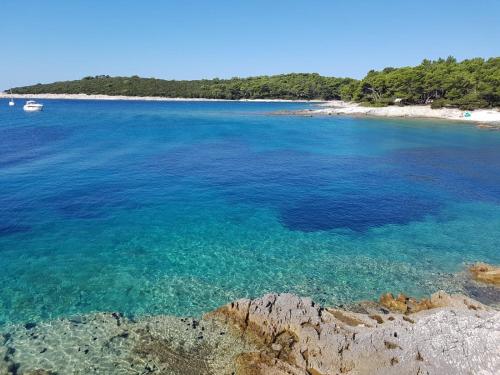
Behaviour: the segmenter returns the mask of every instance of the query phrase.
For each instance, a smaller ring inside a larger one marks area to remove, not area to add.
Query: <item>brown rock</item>
[[[472,275],[473,279],[480,282],[500,286],[500,267],[491,265],[484,263],[476,263],[469,268],[469,270]]]
[[[496,316],[494,312],[485,308],[474,310],[468,307],[473,301],[464,296],[451,296],[443,292],[437,292],[428,299],[417,300],[401,294],[395,298],[391,293],[381,296],[381,303],[391,310],[404,312],[391,314],[392,320],[352,312],[320,307],[307,298],[302,298],[289,294],[271,294],[252,300],[241,300],[219,309],[208,316],[229,322],[242,331],[242,337],[249,337],[259,343],[258,351],[242,354],[238,359],[238,374],[251,375],[318,374],[322,375],[346,373],[387,375],[392,374],[439,373],[455,373],[467,363],[489,371],[500,363],[500,355],[496,356],[488,347],[494,341]],[[467,348],[467,357],[463,356],[462,346]],[[383,324],[374,325],[374,320],[381,320]],[[413,313],[412,320],[404,314]],[[437,307],[434,311],[414,312],[431,309]],[[425,363],[417,359],[426,358]],[[495,357],[489,361],[484,359]]]
[[[431,309],[435,307],[431,300],[427,299],[418,300],[414,298],[408,297],[403,294],[399,294],[396,299],[391,293],[386,293],[380,297],[380,304],[392,311],[407,314],[419,312],[419,311]]]
[[[348,312],[344,311],[338,309],[326,308],[326,311],[330,313],[337,319],[343,323],[348,324],[346,325],[354,327],[357,326],[366,325],[364,321],[361,320],[354,316],[354,314],[349,314]]]
[[[383,324],[384,322],[383,318],[379,315],[370,315],[369,317],[374,320],[377,321],[378,324]]]
[[[240,375],[307,375],[307,372],[270,356],[264,351],[256,352],[242,353],[236,360],[237,374]]]
[[[396,300],[392,294],[393,293],[386,293],[380,297],[380,301],[381,305],[382,305],[392,311],[393,311],[405,314],[408,310],[408,307],[402,297],[401,293]]]

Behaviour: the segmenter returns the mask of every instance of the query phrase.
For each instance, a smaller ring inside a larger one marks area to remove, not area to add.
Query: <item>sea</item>
[[[131,316],[157,315],[197,316],[238,298],[257,297],[269,292],[289,292],[308,297],[321,304],[335,306],[376,299],[385,291],[421,297],[439,290],[466,292],[463,275],[468,264],[478,261],[500,264],[500,131],[490,131],[468,124],[444,121],[330,116],[305,118],[281,113],[314,107],[308,103],[95,101],[87,100],[40,100],[46,107],[40,113],[24,113],[20,101],[11,109],[3,99],[0,104],[0,324],[40,321],[94,312],[119,312]]]

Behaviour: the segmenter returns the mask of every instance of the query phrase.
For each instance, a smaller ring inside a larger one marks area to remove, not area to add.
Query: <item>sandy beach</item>
[[[500,124],[500,112],[497,108],[493,109],[479,109],[471,111],[466,111],[454,108],[449,108],[433,109],[428,105],[389,106],[385,107],[369,107],[363,106],[357,103],[340,101],[329,101],[318,105],[318,108],[310,110],[294,111],[293,114],[302,115],[338,115],[369,116],[395,118],[430,118],[469,122],[485,124]]]
[[[241,99],[237,100],[219,99],[195,98],[182,98],[160,97],[147,96],[143,97],[135,96],[121,96],[99,95],[75,94],[11,94],[4,92],[0,92],[0,99],[8,99],[12,98],[17,99],[44,99],[67,100],[98,100],[131,101],[158,101],[162,102],[177,101],[189,101],[202,102],[206,101],[223,102],[233,101],[248,102],[292,102],[315,103],[324,103],[324,101],[318,100],[296,100],[274,99]]]

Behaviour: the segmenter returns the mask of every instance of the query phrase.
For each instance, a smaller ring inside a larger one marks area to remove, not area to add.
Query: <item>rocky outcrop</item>
[[[380,297],[380,304],[392,311],[397,312],[404,314],[415,313],[423,310],[427,310],[435,307],[431,300],[425,298],[420,300],[414,298],[408,297],[403,294],[399,294],[396,299],[391,293],[387,293]]]
[[[500,374],[500,312],[464,296],[437,292],[427,299],[419,300],[404,296],[383,295],[380,303],[364,302],[348,310],[318,306],[309,298],[303,298],[290,294],[269,294],[257,299],[241,299],[220,308],[200,320],[165,316],[145,317],[135,320],[116,313],[87,315],[47,322],[29,323],[3,327],[0,331],[0,374],[85,374],[89,373],[116,374],[229,374],[248,375],[413,374]]]
[[[243,299],[225,306],[208,315],[206,319],[218,319],[233,325],[245,336],[255,341],[260,350],[240,355],[238,361],[240,374],[311,374],[318,375],[346,373],[353,374],[493,374],[500,372],[500,313],[466,297],[458,295],[451,296],[443,292],[435,293],[429,300],[415,302],[407,297],[385,298],[396,313],[381,309],[379,314],[368,315],[335,309],[323,309],[308,298],[302,298],[289,294],[270,294],[254,300]]]
[[[499,130],[500,118],[500,112],[496,109],[479,109],[472,111],[467,111],[468,115],[462,110],[455,108],[446,108],[434,109],[427,105],[416,105],[373,107],[360,105],[359,103],[347,102],[335,100],[319,104],[317,108],[301,110],[276,112],[273,114],[282,115],[319,116],[341,115],[352,116],[368,116],[398,118],[434,118],[457,121],[472,122],[477,124],[489,130]]]
[[[500,267],[491,265],[484,263],[477,263],[468,268],[474,280],[484,283],[489,284],[500,286]]]

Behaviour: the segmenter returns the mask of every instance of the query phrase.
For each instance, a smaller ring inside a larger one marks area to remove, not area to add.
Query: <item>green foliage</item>
[[[469,109],[500,106],[500,58],[492,58],[488,60],[477,58],[458,62],[453,56],[446,59],[440,59],[435,61],[425,60],[417,67],[387,68],[381,71],[370,71],[364,79],[360,81],[357,93],[353,98],[358,101],[372,103],[373,105],[393,103],[396,98],[401,98],[404,104],[423,104],[432,103],[432,108],[440,108],[444,106],[458,107],[462,109]]]
[[[12,89],[12,93],[25,94],[53,93],[58,94],[98,94],[136,96],[151,96],[197,98],[230,99],[303,99],[307,100],[316,99],[328,100],[341,98],[341,91],[343,86],[358,82],[352,79],[328,77],[323,77],[317,74],[287,74],[274,76],[263,76],[247,78],[234,78],[226,80],[217,79],[185,81],[163,80],[151,78],[127,77],[114,77],[104,76],[86,77],[81,80],[60,82],[42,85],[16,88]]]
[[[433,109],[437,109],[445,107],[450,105],[446,99],[435,99],[431,104],[431,108]]]
[[[431,103],[433,108],[440,108],[446,106],[469,109],[500,106],[500,57],[487,59],[477,58],[459,62],[453,57],[434,61],[424,60],[419,66],[397,68],[389,67],[379,71],[372,70],[360,81],[348,78],[323,77],[317,74],[290,74],[241,78],[184,81],[162,80],[153,78],[127,77],[112,77],[105,75],[84,78],[80,80],[13,88],[11,92],[19,94],[39,94],[44,93],[67,94],[96,94],[138,96],[150,96],[223,99],[319,99],[326,100],[339,99],[364,103],[371,106],[382,106],[394,104],[396,99],[400,99],[399,105]]]

